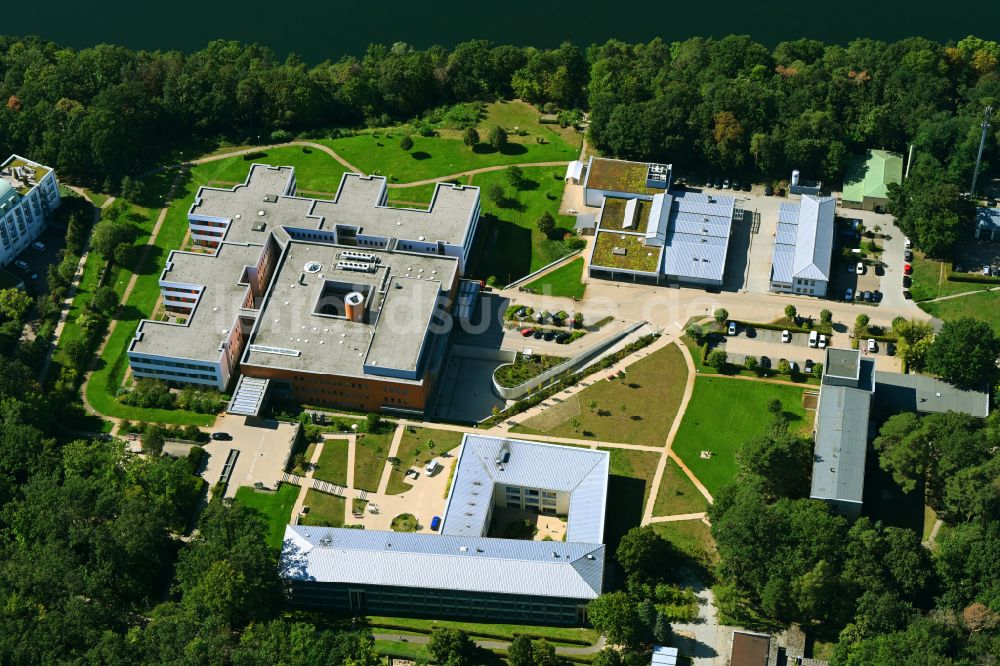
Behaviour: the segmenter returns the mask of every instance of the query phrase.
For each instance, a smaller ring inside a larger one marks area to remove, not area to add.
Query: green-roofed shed
[[[901,155],[883,150],[868,150],[864,156],[854,155],[850,156],[844,179],[842,198],[842,207],[860,209],[878,212],[883,212],[888,204],[888,184],[893,183],[901,183],[903,175],[903,159]]]

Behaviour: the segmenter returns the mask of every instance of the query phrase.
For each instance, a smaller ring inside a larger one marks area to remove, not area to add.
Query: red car
[[[905,264],[904,267],[904,275],[911,275],[912,273],[912,266],[909,264]]]
[[[534,329],[530,328],[525,328],[520,331],[520,334],[524,337],[529,337],[533,335],[534,333]]]

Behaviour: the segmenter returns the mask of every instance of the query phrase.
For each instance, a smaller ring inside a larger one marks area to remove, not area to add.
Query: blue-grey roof
[[[443,536],[479,537],[486,532],[493,502],[494,485],[500,484],[570,493],[566,542],[602,543],[610,456],[608,452],[512,439],[465,434],[441,528]]]
[[[816,420],[816,430],[811,495],[812,498],[862,503],[863,495],[869,419],[872,397],[874,363],[869,359],[860,359],[857,373],[862,376],[850,380],[854,385],[831,384],[824,381],[821,388]]]
[[[664,209],[669,199],[669,217],[664,234],[664,275],[722,281],[724,272],[733,216],[735,208],[735,198],[689,192],[677,192],[664,198]]]
[[[426,589],[550,597],[588,600],[598,597],[602,589],[605,546],[598,543],[535,541],[409,533],[288,525],[286,529],[281,559],[282,576],[289,580],[402,587],[415,590]]]
[[[892,373],[877,371],[875,375],[875,384],[876,398],[880,405],[895,410],[940,413],[950,411],[958,412],[985,419],[989,414],[990,394],[980,391],[959,389],[937,378],[925,375]]]
[[[993,231],[1000,231],[1000,208],[993,208],[977,207],[976,212],[976,225],[981,229]]]
[[[836,198],[804,195],[799,203],[783,202],[779,207],[778,222],[772,258],[772,281],[789,284],[795,279],[829,280],[833,245]]]

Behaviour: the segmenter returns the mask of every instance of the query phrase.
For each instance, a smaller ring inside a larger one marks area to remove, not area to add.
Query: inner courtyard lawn
[[[385,466],[393,435],[392,429],[387,426],[387,432],[369,433],[357,438],[355,452],[355,466],[354,487],[371,492],[376,491]]]
[[[246,486],[238,488],[234,498],[235,502],[256,510],[263,514],[268,524],[268,531],[267,542],[272,548],[280,549],[283,542],[285,527],[290,521],[290,515],[300,490],[299,486],[283,483],[274,491],[259,491],[252,487]]]
[[[533,167],[521,169],[526,180],[519,191],[509,184],[507,175],[503,170],[476,175],[472,183],[481,188],[481,214],[473,254],[474,260],[469,271],[477,278],[485,280],[492,276],[501,284],[506,284],[543,267],[583,245],[583,240],[572,236],[574,217],[558,214],[564,188],[563,169],[556,167]],[[549,235],[538,230],[538,220],[545,213],[552,214],[556,227]],[[504,197],[498,202],[489,197],[490,185],[497,185],[504,189]]]
[[[433,458],[438,457],[453,450],[460,445],[463,437],[462,432],[406,427],[396,455],[401,461],[399,465],[392,469],[387,487],[387,494],[401,494],[411,489],[412,485],[406,482],[405,474],[408,469],[415,468],[421,473],[424,465]],[[432,441],[434,446],[429,446]]]
[[[579,299],[583,297],[586,287],[581,281],[584,264],[584,257],[579,257],[527,284],[525,288],[537,293],[552,296]]]
[[[327,527],[343,527],[344,521],[346,502],[345,498],[318,491],[314,489],[308,489],[306,494],[304,505],[310,509],[301,520],[301,524],[305,525]]]
[[[734,480],[737,472],[735,454],[742,444],[765,432],[774,419],[767,409],[769,401],[776,398],[781,401],[784,413],[790,419],[790,429],[808,432],[811,428],[811,417],[802,406],[803,388],[762,382],[702,376],[697,378],[694,392],[683,417],[672,448],[714,497],[725,486]],[[707,459],[701,457],[701,451],[711,451],[711,457]]]
[[[326,439],[323,443],[323,447],[312,477],[340,486],[347,486],[347,469],[349,442],[345,439]]]
[[[627,368],[625,377],[608,380],[606,371],[590,376],[593,384],[563,401],[526,420],[523,425],[514,427],[511,431],[655,446],[663,446],[682,399],[687,378],[687,369],[681,351],[673,343],[635,362]]]

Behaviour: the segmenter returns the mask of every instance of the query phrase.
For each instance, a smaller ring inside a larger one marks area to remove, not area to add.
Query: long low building
[[[192,236],[202,249],[171,252],[159,280],[165,310],[174,315],[173,321],[142,320],[127,351],[134,376],[226,390],[237,375],[255,380],[247,385],[250,400],[237,384],[232,411],[257,413],[263,404],[262,394],[272,392],[305,402],[368,411],[422,414],[440,371],[450,328],[448,322],[479,211],[478,189],[439,186],[430,210],[402,210],[384,206],[384,180],[345,174],[336,203],[295,197],[294,169],[252,165],[246,183],[230,190],[202,188],[189,214]],[[423,232],[438,240],[424,243]]]
[[[836,198],[803,195],[798,203],[784,202],[780,205],[777,229],[773,250],[770,289],[777,293],[795,293],[822,297],[826,295],[830,279],[835,226]]]
[[[285,534],[281,568],[293,605],[358,614],[399,614],[574,625],[585,621],[585,605],[602,593],[605,562],[603,534],[609,465],[608,452],[466,434],[456,466],[441,533],[409,533],[288,525]],[[557,512],[568,516],[566,541],[537,541],[488,537],[492,512],[516,508],[541,513]]]

